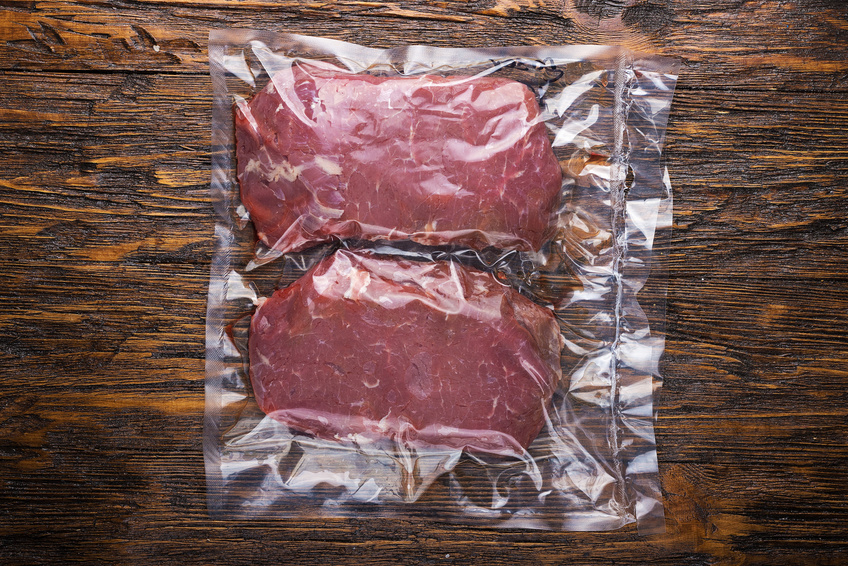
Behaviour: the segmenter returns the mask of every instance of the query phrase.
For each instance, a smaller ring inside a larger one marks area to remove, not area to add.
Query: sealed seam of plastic
[[[410,46],[383,51],[332,40],[244,30],[220,30],[210,34],[210,64],[214,90],[212,199],[218,218],[207,313],[207,366],[204,444],[210,513],[219,517],[405,516],[486,526],[574,530],[609,530],[635,522],[641,534],[661,531],[664,527],[653,426],[663,340],[665,280],[661,253],[671,225],[671,188],[660,157],[677,71],[676,61],[600,46],[451,49]],[[387,107],[365,100],[384,96]]]

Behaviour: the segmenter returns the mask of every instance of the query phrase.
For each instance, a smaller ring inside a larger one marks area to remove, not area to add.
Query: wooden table
[[[0,9],[0,135],[3,167],[0,171],[0,357],[0,564],[242,564],[268,562],[291,564],[836,564],[848,563],[848,169],[848,6],[840,0],[730,2],[717,0],[479,0],[432,2],[331,2],[195,0],[92,2],[6,0]],[[617,43],[679,57],[684,60],[665,147],[675,195],[675,231],[669,254],[668,326],[657,434],[668,529],[664,535],[640,538],[633,527],[606,533],[564,533],[466,528],[433,522],[366,519],[244,523],[209,520],[206,510],[202,447],[204,319],[214,219],[208,196],[211,94],[206,52],[208,29],[227,26],[260,28],[332,37],[375,46],[415,43],[466,46],[555,43]]]

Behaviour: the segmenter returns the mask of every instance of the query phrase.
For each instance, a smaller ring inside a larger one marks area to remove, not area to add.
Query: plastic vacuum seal
[[[609,530],[636,523],[640,534],[662,531],[664,522],[653,427],[663,341],[665,285],[661,251],[672,221],[671,186],[661,158],[664,135],[678,69],[677,61],[604,46],[560,46],[466,49],[408,46],[382,50],[326,39],[244,30],[213,30],[208,51],[214,88],[212,199],[217,218],[208,302],[204,446],[210,514],[224,518],[375,516],[421,518],[479,526],[560,530]]]

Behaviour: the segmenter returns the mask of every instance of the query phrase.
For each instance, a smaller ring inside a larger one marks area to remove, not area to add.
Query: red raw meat
[[[280,72],[249,103],[239,103],[234,116],[241,199],[255,225],[259,238],[267,245],[283,252],[296,251],[334,238],[409,239],[428,245],[456,244],[481,249],[489,245],[504,249],[537,250],[552,236],[554,214],[558,206],[562,174],[533,94],[524,84],[503,78],[454,76],[383,77],[349,72],[328,64],[300,62]]]
[[[560,359],[562,340],[557,321],[550,310],[537,305],[486,273],[448,262],[422,263],[376,256],[366,252],[339,251],[320,262],[296,282],[265,300],[252,317],[249,342],[250,375],[257,403],[265,413],[292,428],[325,439],[369,443],[389,439],[406,446],[457,449],[506,455],[521,454],[543,428],[547,405],[561,376]]]

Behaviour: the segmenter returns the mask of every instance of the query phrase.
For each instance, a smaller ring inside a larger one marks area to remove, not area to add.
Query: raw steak
[[[381,77],[347,72],[328,64],[302,62],[280,72],[248,103],[239,104],[234,115],[241,199],[255,225],[259,238],[267,245],[283,252],[296,251],[333,238],[410,239],[426,245],[456,244],[480,249],[491,245],[502,249],[537,250],[552,234],[554,214],[558,206],[562,175],[533,94],[523,84],[502,78],[453,76]]]
[[[521,454],[544,426],[546,409],[560,376],[561,335],[553,313],[496,281],[491,275],[449,262],[420,263],[340,250],[320,262],[299,280],[265,300],[252,318],[249,342],[250,374],[256,399],[263,412],[293,428],[322,438],[354,442],[360,445],[389,439],[405,446],[458,449],[506,455]]]

